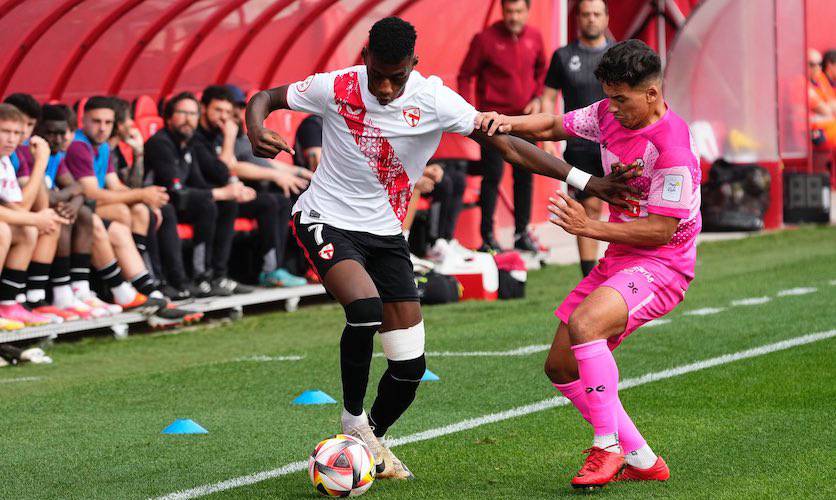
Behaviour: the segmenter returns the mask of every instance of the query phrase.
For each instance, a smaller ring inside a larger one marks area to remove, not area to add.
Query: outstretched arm
[[[475,123],[475,128],[484,132],[490,137],[498,133],[506,133],[525,138],[541,141],[556,141],[565,140],[572,137],[565,129],[563,125],[563,115],[556,115],[549,113],[542,113],[520,116],[508,116],[493,112],[487,112],[478,114]]]
[[[546,153],[525,140],[505,134],[501,134],[490,136],[476,129],[469,137],[479,143],[485,145],[489,145],[497,149],[502,155],[504,159],[516,167],[524,169],[534,173],[567,181],[575,187],[601,199],[613,205],[627,209],[631,207],[625,199],[627,194],[635,192],[634,188],[629,187],[627,183],[630,179],[641,173],[635,168],[623,170],[619,169],[604,177],[588,176],[564,161]]]
[[[273,111],[281,109],[289,109],[287,99],[288,85],[259,92],[252,97],[247,105],[246,114],[247,133],[253,148],[253,152],[257,157],[273,158],[283,150],[293,155],[293,151],[281,135],[263,126],[265,120]]]

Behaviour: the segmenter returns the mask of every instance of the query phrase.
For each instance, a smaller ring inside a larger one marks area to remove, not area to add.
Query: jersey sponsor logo
[[[334,256],[334,247],[332,243],[329,243],[319,250],[318,254],[322,260],[331,260]]]
[[[576,72],[580,70],[581,68],[581,61],[578,55],[572,55],[569,62],[568,67],[570,71]]]
[[[402,109],[403,114],[404,118],[408,125],[412,127],[416,127],[419,123],[421,116],[421,110],[417,107],[413,106]]]
[[[310,75],[304,80],[300,82],[296,85],[296,87],[298,91],[303,93],[303,92],[307,91],[313,81],[314,75]]]
[[[681,200],[684,181],[684,176],[680,174],[667,174],[664,178],[662,197],[663,200],[673,202],[678,202]]]
[[[409,178],[403,164],[396,154],[390,142],[383,135],[381,130],[368,117],[362,98],[359,78],[357,72],[349,72],[337,76],[334,81],[334,98],[338,113],[343,117],[349,132],[372,170],[387,193],[390,205],[399,221],[404,220],[412,193]]]

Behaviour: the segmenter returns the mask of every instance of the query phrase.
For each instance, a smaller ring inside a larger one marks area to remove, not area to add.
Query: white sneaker
[[[422,259],[410,253],[410,259],[413,266],[414,272],[425,273],[430,271],[434,269],[435,265],[434,263],[428,260]]]
[[[476,252],[463,246],[455,239],[450,241],[449,245],[452,250],[464,258],[467,259],[473,258]]]
[[[439,237],[434,244],[427,252],[427,259],[432,261],[438,263],[442,262],[451,251],[450,243],[443,239]]]
[[[376,466],[376,472],[375,479],[382,479],[390,478],[399,479],[414,479],[414,476],[404,464],[374,435],[373,430],[367,421],[350,427],[343,425],[342,428],[343,434],[347,434],[362,440],[371,450],[375,460]]]

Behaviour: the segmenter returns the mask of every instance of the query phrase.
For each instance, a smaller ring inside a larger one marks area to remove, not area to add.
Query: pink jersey
[[[677,230],[669,243],[659,247],[645,247],[610,243],[606,257],[650,257],[660,260],[672,270],[682,274],[689,281],[693,278],[696,255],[696,238],[701,229],[700,198],[701,171],[693,139],[686,122],[669,109],[660,120],[643,129],[633,130],[623,127],[608,110],[608,98],[588,106],[565,114],[563,121],[564,128],[571,135],[600,143],[604,173],[609,175],[613,163],[631,164],[638,160],[644,163],[642,176],[630,180],[630,185],[640,189],[639,199],[630,212],[610,206],[610,223],[628,223],[652,214],[679,218]]]

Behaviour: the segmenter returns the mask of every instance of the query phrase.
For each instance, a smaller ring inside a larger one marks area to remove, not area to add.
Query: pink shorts
[[[621,294],[628,306],[628,320],[624,332],[609,338],[608,343],[611,350],[615,349],[628,335],[649,321],[663,316],[673,310],[682,300],[690,282],[680,274],[670,270],[665,263],[646,257],[604,257],[587,277],[582,280],[555,311],[555,315],[567,324],[571,315],[577,306],[591,293],[600,286],[606,286],[614,289]]]

